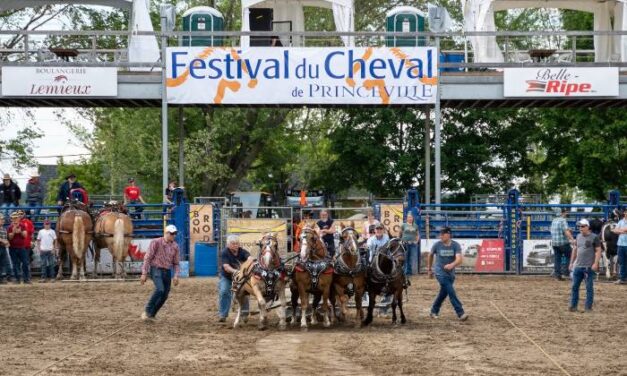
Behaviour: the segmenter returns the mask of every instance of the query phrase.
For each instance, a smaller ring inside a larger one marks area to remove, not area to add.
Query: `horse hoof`
[[[268,328],[264,325],[259,325],[258,328],[259,331],[263,331],[267,329]]]
[[[404,318],[402,319],[401,320],[401,324],[406,324],[407,320]]]
[[[301,327],[301,332],[308,332],[308,327]]]
[[[323,327],[328,328],[332,325],[331,324],[330,322],[325,322],[324,324],[323,322]]]

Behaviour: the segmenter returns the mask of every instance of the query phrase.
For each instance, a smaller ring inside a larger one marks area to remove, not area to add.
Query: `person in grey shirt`
[[[577,235],[575,248],[572,252],[569,269],[573,274],[572,279],[571,298],[569,310],[576,313],[579,297],[579,289],[582,281],[586,280],[586,292],[585,311],[588,312],[592,311],[594,294],[593,283],[595,275],[599,268],[599,262],[601,255],[601,243],[599,237],[591,231],[589,221],[585,219],[581,219],[577,224],[581,232]]]

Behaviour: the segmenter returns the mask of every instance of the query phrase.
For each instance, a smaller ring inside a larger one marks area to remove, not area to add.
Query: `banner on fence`
[[[505,254],[504,239],[453,239],[460,244],[462,252],[462,264],[457,270],[469,272],[503,272],[505,264],[504,261]],[[437,239],[421,239],[421,269],[426,271],[428,253],[429,254],[433,245],[440,240]]]
[[[251,255],[256,256],[260,246],[257,244],[266,233],[271,232],[276,234],[279,244],[279,251],[282,256],[287,255],[287,224],[285,219],[227,219],[227,235],[234,234],[238,235],[240,239],[240,243],[241,247],[249,251]]]
[[[213,231],[213,205],[209,204],[190,204],[190,208],[189,212],[190,216],[190,249],[194,249],[195,243],[197,242],[212,243],[216,242]]]
[[[109,97],[116,96],[118,87],[117,76],[117,68],[97,67],[2,67],[2,96],[57,97],[80,97],[84,96],[99,97]]]
[[[552,272],[554,265],[554,253],[552,248],[550,239],[536,239],[532,240],[523,240],[523,267],[526,271],[541,272]]]
[[[504,97],[574,97],[619,96],[619,69],[608,67],[588,67],[582,68],[560,67],[544,67],[540,68],[504,68]]]
[[[437,74],[438,65],[437,50],[432,47],[384,48],[254,48],[243,49],[204,47],[169,47],[167,51],[167,101],[172,104],[335,104],[367,104],[376,105],[405,104],[435,104],[438,81]]]
[[[132,239],[129,248],[129,256],[125,261],[124,266],[126,273],[141,273],[141,269],[143,262],[143,256],[148,250],[150,244],[153,239],[145,239]],[[100,259],[99,272],[102,273],[108,274],[113,272],[113,259],[111,254],[107,248],[100,249]],[[88,251],[86,254],[86,272],[90,273],[94,271],[94,258],[92,253]]]
[[[403,206],[400,202],[399,204],[382,204],[380,207],[380,221],[386,228],[390,237],[400,237],[401,233],[401,226],[403,223]]]

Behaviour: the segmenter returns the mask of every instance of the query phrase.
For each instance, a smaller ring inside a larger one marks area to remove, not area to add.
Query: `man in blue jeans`
[[[579,299],[579,290],[581,282],[585,279],[586,285],[586,291],[585,312],[592,312],[594,294],[593,283],[595,275],[599,268],[599,262],[601,255],[601,242],[598,236],[591,232],[589,221],[585,219],[581,219],[578,223],[580,231],[576,239],[576,246],[572,253],[569,270],[573,272],[573,278],[571,292],[571,298],[569,310],[576,313]]]
[[[27,247],[28,230],[20,222],[20,215],[16,212],[11,213],[11,224],[6,231],[10,246],[10,255],[13,266],[13,275],[15,284],[19,284],[21,277],[24,284],[31,284],[30,265],[29,250]]]
[[[617,225],[613,231],[614,233],[619,235],[617,244],[617,248],[619,269],[619,278],[616,282],[616,284],[627,284],[627,208],[623,210],[623,219],[620,220]]]
[[[553,220],[550,227],[551,239],[551,243],[554,253],[554,269],[553,276],[558,280],[563,280],[562,275],[567,275],[566,265],[571,256],[571,244],[575,241],[566,219],[568,215],[568,209],[564,207],[561,211],[560,215]]]
[[[146,282],[149,273],[155,287],[153,293],[145,307],[145,309],[141,316],[142,320],[147,321],[153,321],[156,315],[168,298],[171,285],[177,286],[179,281],[179,248],[175,240],[177,229],[173,224],[166,227],[164,236],[151,241],[149,248],[144,258],[144,262],[142,268],[142,273],[140,281],[142,285]],[[174,278],[171,277],[171,270],[174,266]]]
[[[218,289],[219,289],[218,301],[219,313],[219,322],[225,322],[231,306],[232,298],[232,278],[234,273],[239,269],[240,265],[252,258],[247,250],[240,247],[239,237],[235,235],[229,235],[227,238],[226,247],[221,255],[221,269]],[[241,312],[246,320],[249,310],[247,298]]]
[[[452,232],[450,227],[443,227],[440,231],[440,240],[434,244],[428,257],[427,266],[427,270],[429,278],[433,278],[432,265],[437,279],[440,285],[440,291],[433,303],[430,315],[431,318],[438,318],[442,303],[448,296],[460,321],[466,321],[469,316],[465,313],[461,302],[458,298],[454,289],[455,273],[455,268],[462,264],[462,260],[461,247],[459,243],[452,240]],[[434,255],[436,259],[434,264],[433,261]]]

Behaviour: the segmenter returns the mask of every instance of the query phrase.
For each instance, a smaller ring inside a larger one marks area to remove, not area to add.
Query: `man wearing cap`
[[[9,208],[15,207],[19,206],[19,202],[21,198],[21,191],[18,185],[14,182],[12,180],[9,174],[5,173],[3,177],[2,185],[0,185],[0,206],[6,208],[3,215],[8,216]]]
[[[10,244],[10,254],[13,267],[13,271],[14,283],[19,284],[22,277],[25,284],[31,284],[30,271],[30,265],[29,254],[26,245],[26,240],[28,236],[28,232],[24,226],[20,224],[20,216],[17,212],[11,213],[11,224],[7,230],[8,239]]]
[[[75,189],[83,188],[81,184],[77,182],[76,175],[72,173],[67,176],[65,182],[60,186],[59,191],[57,197],[57,204],[62,207],[70,198],[70,192]]]
[[[617,248],[619,269],[619,278],[616,282],[616,284],[627,284],[627,207],[623,211],[623,219],[619,220],[617,225],[613,231],[614,233],[619,235],[617,244]]]
[[[388,235],[385,231],[384,225],[378,222],[374,226],[374,235],[369,237],[366,243],[368,263],[367,262],[368,266],[371,263],[374,256],[377,251],[388,243],[389,239]],[[386,304],[391,303],[392,295],[387,293],[382,300],[380,304]],[[364,294],[362,305],[369,305],[369,294]],[[387,306],[379,310],[379,314],[385,315],[387,312]]]
[[[558,216],[552,221],[550,229],[551,235],[551,244],[554,251],[554,269],[553,276],[558,280],[563,280],[562,275],[567,275],[566,265],[571,256],[571,244],[575,241],[571,231],[568,226],[566,218],[568,215],[568,208],[562,208],[559,216]]]
[[[11,264],[9,259],[9,255],[7,249],[10,245],[7,235],[7,232],[4,226],[5,219],[3,215],[0,215],[0,284],[6,284],[7,280],[10,276],[11,268]]]
[[[462,264],[461,246],[458,242],[451,240],[452,232],[450,227],[443,227],[440,231],[440,240],[433,245],[427,261],[427,270],[429,278],[433,278],[432,265],[437,279],[440,285],[440,291],[432,305],[430,315],[431,318],[438,318],[442,303],[448,296],[460,321],[464,321],[468,319],[468,315],[464,311],[461,301],[457,297],[454,287],[455,275],[455,268]],[[433,260],[434,255],[436,259],[434,264]]]
[[[27,183],[26,188],[26,202],[27,206],[32,207],[42,207],[45,194],[44,189],[39,178],[39,174],[35,173],[31,175],[31,177]],[[34,209],[34,216],[38,216],[40,214],[41,208]],[[29,217],[31,213],[29,209],[27,214]]]
[[[232,234],[227,237],[226,243],[226,247],[221,254],[221,267],[219,283],[218,287],[219,291],[218,300],[219,318],[219,322],[225,322],[231,305],[232,298],[233,274],[238,271],[242,264],[252,259],[252,257],[248,251],[240,247],[240,241],[237,235]],[[246,298],[242,307],[243,315],[247,316],[249,311],[248,302]],[[236,289],[239,287],[235,285]]]
[[[142,196],[141,197],[141,192],[140,188],[136,184],[134,178],[129,178],[128,181],[129,185],[124,189],[124,205],[133,204],[140,204],[138,203],[146,204]],[[134,213],[130,216],[134,218],[139,219],[141,218],[141,213],[145,209],[142,207],[134,207]]]
[[[172,282],[177,287],[179,279],[179,248],[175,240],[177,229],[173,224],[166,227],[164,236],[151,241],[149,248],[145,255],[140,282],[143,285],[146,281],[149,273],[155,287],[154,291],[145,307],[145,310],[140,317],[145,321],[149,321],[153,320],[158,312],[166,301],[168,297]],[[174,276],[172,280],[171,276],[171,270],[174,266]]]
[[[590,231],[590,222],[586,219],[581,219],[578,224],[580,232],[577,236],[575,245],[571,257],[569,269],[573,274],[571,293],[571,298],[569,310],[576,313],[579,299],[579,289],[582,281],[586,280],[586,290],[585,311],[588,312],[592,311],[594,294],[593,281],[599,268],[599,262],[601,255],[601,242],[598,236]]]
[[[55,276],[54,271],[56,256],[58,249],[57,239],[55,231],[51,229],[51,223],[47,218],[44,222],[44,228],[38,232],[36,248],[40,256],[41,264],[41,277],[40,282],[43,283],[47,282],[48,277],[52,283],[56,280],[54,278]]]

